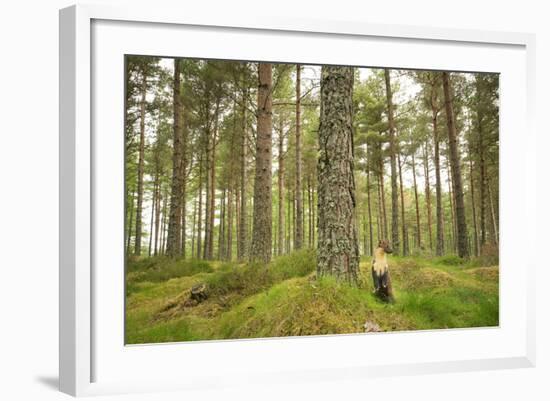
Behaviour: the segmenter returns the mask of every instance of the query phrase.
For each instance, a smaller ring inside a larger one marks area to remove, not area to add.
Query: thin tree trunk
[[[470,190],[472,209],[472,219],[474,235],[474,252],[475,256],[479,256],[479,248],[480,250],[478,232],[476,211],[475,198],[475,194],[473,172],[473,161],[472,159],[473,153],[470,145],[469,171],[470,179]]]
[[[425,190],[425,196],[427,212],[427,224],[428,230],[430,251],[433,252],[433,245],[432,222],[431,194],[430,184],[429,167],[429,163],[428,152],[424,143],[422,147],[423,151],[424,172]]]
[[[457,239],[456,222],[454,200],[454,195],[452,187],[452,183],[451,170],[448,156],[446,160],[447,178],[449,198],[449,202],[451,214],[451,223],[450,232],[452,248],[457,252],[458,252],[457,246],[457,242],[456,237]]]
[[[294,247],[295,250],[301,249],[303,244],[303,205],[301,176],[302,160],[301,147],[301,70],[301,65],[296,65],[296,105],[295,148],[296,153],[295,168],[295,186],[296,208],[295,242]]]
[[[243,92],[242,132],[241,155],[241,172],[240,205],[238,245],[238,260],[241,261],[245,260],[247,253],[247,248],[246,244],[247,238],[247,202],[246,193],[247,173],[246,169],[247,165],[247,145],[248,147],[247,138],[248,135],[247,130],[248,125],[247,118],[247,113],[246,100],[248,96],[248,91],[246,88]]]
[[[415,200],[416,226],[416,246],[419,250],[422,248],[421,227],[420,217],[419,204],[417,184],[416,175],[416,167],[414,151],[412,153],[412,164],[413,180],[413,184]]]
[[[137,197],[136,218],[135,225],[136,229],[134,253],[138,256],[141,254],[142,224],[143,189],[144,169],[145,139],[145,125],[146,103],[147,81],[147,74],[146,67],[143,67],[142,74],[140,110],[140,131],[139,154],[138,166],[137,189]]]
[[[400,249],[399,232],[399,221],[398,191],[396,157],[397,150],[396,146],[395,129],[394,115],[390,75],[389,69],[385,69],[385,83],[387,102],[389,142],[391,176],[392,219],[391,224],[392,236],[391,240],[394,253],[398,254]]]
[[[193,203],[193,221],[192,225],[191,246],[191,258],[194,259],[195,257],[195,251],[196,231],[197,210],[197,198]]]
[[[155,213],[155,227],[154,252],[154,256],[157,256],[159,252],[159,241],[160,219],[161,211],[162,193],[161,188],[162,186],[160,181],[157,190],[157,197]],[[162,172],[159,174],[162,175]]]
[[[210,187],[209,205],[208,209],[209,213],[208,229],[208,238],[205,259],[213,259],[214,228],[215,214],[215,190],[216,154],[219,119],[219,99],[217,100],[214,118],[214,129],[212,135],[212,145],[210,159],[210,177],[209,181]]]
[[[157,186],[156,177],[153,184],[153,190],[151,202],[151,216],[149,230],[149,237],[148,252],[148,256],[151,257],[152,255],[153,237],[154,217],[155,213],[156,195],[156,188]]]
[[[372,256],[373,254],[373,235],[372,220],[371,199],[370,176],[370,171],[368,163],[366,165],[366,181],[367,203],[368,218],[369,240],[369,255]]]
[[[197,250],[196,254],[197,258],[201,259],[202,245],[202,192],[203,178],[202,174],[203,170],[203,165],[202,152],[199,162],[199,173],[198,196],[198,221],[197,226],[198,224],[197,233]]]
[[[400,189],[401,209],[402,231],[403,244],[402,251],[402,256],[408,256],[409,251],[408,240],[408,234],[405,216],[404,199],[403,181],[402,176],[402,171],[401,158],[399,153],[397,154],[398,162],[399,185]]]
[[[445,108],[446,112],[449,141],[449,147],[451,162],[452,173],[454,189],[455,205],[455,211],[457,223],[458,241],[458,253],[459,257],[467,258],[469,255],[467,229],[464,206],[463,191],[460,160],[458,153],[457,135],[456,131],[455,120],[452,101],[452,89],[448,72],[441,72],[442,76],[445,99]]]
[[[226,226],[225,228],[226,210],[226,187],[222,191],[222,197],[220,203],[220,220],[218,232],[218,260],[226,260],[225,249],[225,232]]]
[[[283,254],[284,240],[284,226],[285,222],[284,215],[284,159],[283,155],[284,149],[284,139],[282,121],[281,119],[279,128],[278,153],[278,223],[278,230],[277,253],[279,256]]]
[[[321,105],[319,133],[318,193],[319,198],[317,269],[317,274],[321,276],[330,275],[352,284],[357,284],[359,265],[359,250],[356,219],[356,209],[352,120],[354,68],[347,67],[323,66],[321,76]]]
[[[435,105],[435,95],[432,95],[432,121],[434,141],[434,165],[436,180],[436,256],[442,256],[444,252],[444,243],[443,220],[442,192],[441,187],[441,177],[439,140],[438,125],[437,126],[438,112]],[[436,89],[432,87],[432,93],[434,93]]]
[[[272,252],[272,142],[272,65],[267,63],[259,63],[258,68],[259,83],[257,101],[258,108],[257,113],[256,167],[255,171],[254,192],[253,225],[250,259],[267,263],[271,260]]]

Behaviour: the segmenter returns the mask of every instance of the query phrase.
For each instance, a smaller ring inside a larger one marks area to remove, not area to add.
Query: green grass
[[[462,260],[455,257],[430,258],[426,257],[389,257],[396,302],[392,304],[383,303],[373,295],[369,259],[364,259],[361,264],[360,286],[354,287],[339,283],[330,278],[316,279],[314,273],[316,264],[314,251],[302,251],[278,258],[268,265],[254,264],[216,263],[173,261],[163,258],[145,259],[131,262],[128,272],[132,288],[127,294],[126,343],[147,343],[200,340],[354,333],[363,332],[365,322],[369,321],[385,331],[497,326],[499,321],[498,290],[498,266],[479,266],[480,262]],[[208,289],[209,299],[197,305],[187,305],[190,288],[196,283],[205,283]],[[167,266],[168,272],[160,273]]]

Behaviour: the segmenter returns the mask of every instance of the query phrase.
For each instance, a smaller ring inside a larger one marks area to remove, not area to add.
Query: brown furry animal
[[[392,249],[389,240],[380,240],[377,247],[374,252],[374,257],[372,265],[372,274],[374,286],[374,293],[378,295],[382,299],[388,301],[393,301],[393,293],[392,289],[388,263],[386,255],[392,253]]]

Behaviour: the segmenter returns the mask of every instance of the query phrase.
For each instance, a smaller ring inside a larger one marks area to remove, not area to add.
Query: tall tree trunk
[[[308,206],[308,248],[312,248],[313,246],[313,197],[311,183],[311,178],[309,174],[308,173],[307,180],[307,184]]]
[[[479,257],[479,251],[480,249],[477,223],[475,190],[473,172],[473,162],[472,157],[473,155],[472,148],[470,145],[469,150],[470,155],[469,162],[470,188],[471,201],[472,207],[472,219],[474,235],[474,255]]]
[[[284,137],[283,132],[282,119],[280,122],[278,144],[278,215],[278,229],[277,252],[278,257],[283,254],[284,244],[284,228],[285,223],[284,214],[284,145]]]
[[[196,254],[197,258],[201,258],[202,252],[202,200],[203,170],[203,163],[202,152],[201,154],[199,164],[199,172],[198,195],[198,214],[197,221],[198,219],[197,228],[197,250]]]
[[[457,235],[456,222],[454,200],[454,193],[452,183],[451,170],[450,165],[449,158],[448,156],[446,162],[447,182],[448,184],[449,202],[451,214],[451,225],[450,230],[451,244],[453,249],[458,253],[457,242]]]
[[[247,253],[247,204],[246,188],[247,180],[247,158],[248,136],[247,108],[246,103],[248,96],[248,91],[246,88],[243,92],[242,130],[241,153],[241,167],[240,171],[241,175],[240,186],[241,184],[240,193],[240,211],[239,220],[238,243],[238,260],[241,261],[245,260]]]
[[[382,214],[382,221],[383,235],[384,239],[388,239],[389,237],[387,221],[386,204],[384,184],[384,179],[383,172],[384,172],[382,159],[380,159],[380,173],[378,183],[379,181],[379,200],[381,204]]]
[[[373,234],[372,221],[371,198],[370,171],[368,163],[366,165],[366,181],[367,203],[368,218],[369,240],[369,255],[372,256],[373,254]]]
[[[319,276],[331,275],[342,281],[357,284],[359,265],[359,250],[356,221],[356,209],[352,121],[353,117],[353,91],[354,69],[350,67],[323,66],[321,76],[321,97],[319,137],[318,188],[318,235],[317,272]]]
[[[134,254],[139,256],[141,253],[142,231],[142,210],[143,204],[144,166],[145,144],[145,125],[146,103],[147,81],[147,72],[146,67],[143,67],[142,74],[140,108],[140,132],[139,153],[138,166],[137,189],[137,201],[135,226],[136,230]]]
[[[478,119],[477,123],[478,127],[478,135],[479,171],[480,179],[479,177],[480,193],[480,225],[481,237],[480,242],[482,250],[486,242],[487,238],[487,232],[486,223],[487,219],[486,215],[487,207],[487,177],[486,170],[485,149],[485,145],[483,135],[480,105],[478,105]]]
[[[256,152],[256,162],[254,188],[253,225],[250,259],[267,263],[271,260],[272,250],[272,139],[272,65],[267,63],[259,63],[258,70],[259,84],[257,102],[257,129]]]
[[[215,196],[216,160],[217,141],[219,122],[219,115],[220,99],[217,99],[214,117],[214,129],[212,135],[210,162],[209,173],[210,171],[209,183],[210,185],[209,189],[210,193],[209,198],[209,205],[208,209],[209,213],[208,230],[208,238],[205,256],[205,259],[213,259],[214,228],[215,216],[215,202],[216,194]]]
[[[396,146],[395,129],[394,115],[390,75],[389,69],[384,69],[387,103],[388,123],[390,160],[391,176],[391,182],[392,216],[391,226],[392,232],[392,238],[391,238],[393,250],[395,253],[399,253],[400,243],[399,239],[398,194],[396,156],[397,150]]]
[[[302,164],[301,159],[302,159],[301,148],[301,65],[296,65],[296,106],[295,147],[296,154],[295,175],[296,212],[295,239],[294,249],[297,250],[302,248],[303,242],[303,226],[302,222],[303,216],[303,207],[301,175]]]
[[[166,220],[168,205],[167,206],[168,197],[167,190],[165,190],[165,192],[163,196],[162,219],[161,230],[161,249],[160,254],[164,256],[166,249]]]
[[[444,252],[444,243],[443,220],[442,194],[441,183],[440,149],[439,147],[440,143],[438,129],[438,111],[435,104],[435,86],[432,90],[432,122],[434,142],[434,165],[436,181],[436,256],[442,256]]]
[[[404,199],[403,181],[402,176],[402,167],[401,160],[399,152],[397,156],[398,160],[398,164],[399,184],[400,189],[401,209],[402,231],[403,244],[402,251],[403,256],[407,256],[409,252],[408,239],[408,234],[405,216]]]
[[[156,202],[157,182],[157,178],[156,176],[153,183],[153,187],[151,203],[151,214],[149,230],[148,256],[150,257],[152,256],[153,236],[154,219],[155,213]]]
[[[452,90],[448,72],[442,72],[443,87],[444,91],[448,133],[449,139],[449,147],[451,162],[452,173],[454,189],[455,207],[455,211],[457,223],[458,239],[458,256],[465,258],[469,256],[467,229],[464,205],[462,180],[461,173],[461,166],[458,152],[457,137],[452,100]]]
[[[154,256],[157,256],[159,252],[159,241],[160,219],[161,213],[162,193],[161,189],[162,185],[160,181],[157,190],[157,200],[155,212],[155,230],[154,237],[155,235],[154,244]],[[162,172],[159,174],[162,175]]]
[[[427,212],[427,224],[428,230],[430,251],[433,252],[433,245],[432,222],[432,218],[431,195],[430,183],[429,168],[429,163],[428,152],[424,143],[422,147],[423,153],[424,174],[425,188],[425,196]]]
[[[422,248],[421,227],[420,217],[419,204],[417,184],[416,175],[416,167],[414,151],[412,153],[412,164],[413,180],[413,184],[415,200],[416,226],[416,246],[419,250]]]
[[[187,215],[186,211],[187,203],[187,179],[188,173],[187,168],[189,163],[187,158],[188,154],[188,146],[189,134],[188,129],[189,113],[184,114],[182,111],[182,115],[184,117],[181,140],[181,165],[180,169],[181,179],[181,200],[180,205],[181,213],[181,247],[180,254],[184,259],[186,256],[186,245]]]
[[[220,203],[220,219],[218,233],[218,260],[226,260],[225,249],[225,229],[226,231],[225,223],[226,215],[225,217],[226,211],[226,188],[223,188],[222,193],[222,197]]]
[[[192,224],[191,245],[191,258],[194,259],[196,255],[195,250],[196,236],[196,232],[197,212],[197,204],[198,202],[196,198],[193,204],[193,220]]]
[[[181,253],[181,218],[182,208],[181,204],[182,186],[181,161],[182,155],[181,153],[182,149],[181,138],[182,134],[181,115],[182,110],[180,89],[181,85],[181,60],[174,58],[173,98],[173,113],[174,117],[173,134],[173,148],[172,167],[173,165],[171,192],[170,207],[170,212],[168,226],[167,254],[173,257]]]

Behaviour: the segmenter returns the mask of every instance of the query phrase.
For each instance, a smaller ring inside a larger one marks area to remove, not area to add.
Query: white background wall
[[[57,392],[58,250],[58,9],[74,3],[66,0],[3,0],[0,6],[0,336],[0,399],[54,400],[68,398]],[[277,399],[404,399],[441,400],[491,399],[498,400],[519,399],[540,400],[549,398],[550,354],[548,344],[550,339],[549,286],[547,233],[542,229],[548,224],[547,157],[543,152],[549,145],[546,121],[550,104],[548,99],[550,64],[550,30],[544,1],[527,0],[510,2],[491,0],[466,0],[447,2],[440,0],[339,1],[325,2],[318,0],[280,0],[268,2],[238,0],[226,1],[149,1],[157,8],[164,4],[180,4],[183,13],[245,14],[250,10],[257,14],[291,15],[301,17],[345,20],[360,19],[370,22],[528,32],[537,33],[537,119],[538,143],[525,143],[539,148],[538,168],[539,184],[531,193],[539,198],[539,232],[525,233],[525,241],[536,241],[541,254],[537,275],[537,329],[538,365],[533,369],[375,379],[361,382],[332,382],[268,388],[252,387],[247,390],[214,391],[199,395],[171,393],[120,397],[135,400],[180,399],[184,397],[218,400]],[[128,0],[96,1],[96,3],[127,4],[137,3]]]

